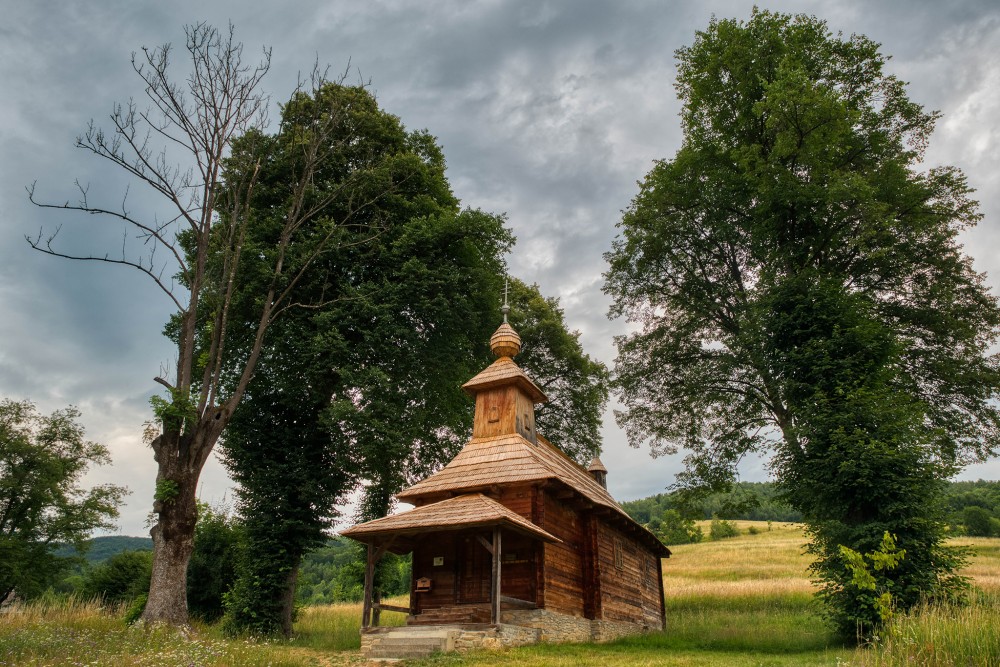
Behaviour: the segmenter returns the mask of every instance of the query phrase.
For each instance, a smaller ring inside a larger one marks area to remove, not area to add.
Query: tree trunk
[[[295,564],[290,570],[287,577],[285,590],[282,595],[281,606],[281,628],[283,635],[287,638],[291,638],[293,627],[293,619],[295,596],[301,558],[297,558]]]
[[[181,435],[175,431],[167,431],[153,442],[154,458],[159,463],[153,509],[158,519],[150,532],[153,542],[153,558],[150,588],[142,620],[148,623],[164,623],[172,625],[188,625],[188,611],[186,593],[188,564],[194,548],[194,536],[197,519],[196,496],[200,473],[221,429],[202,420],[192,435]]]

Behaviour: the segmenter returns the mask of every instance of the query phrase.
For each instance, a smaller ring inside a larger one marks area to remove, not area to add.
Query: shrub
[[[242,537],[242,528],[225,506],[211,507],[200,503],[198,510],[198,520],[195,531],[194,550],[189,564],[187,576],[187,599],[190,613],[207,622],[217,621],[223,614],[223,600],[236,579],[236,560]]]
[[[994,534],[993,525],[993,518],[988,510],[977,506],[968,506],[963,509],[963,521],[967,535],[978,537],[988,537]]]
[[[123,551],[104,561],[85,574],[81,590],[82,597],[98,599],[107,604],[129,602],[148,591],[151,575],[152,551]]]
[[[671,545],[700,542],[703,538],[702,529],[695,525],[693,519],[685,518],[675,509],[669,509],[664,511],[660,518],[650,522],[649,528],[664,544]]]
[[[713,516],[710,526],[710,540],[717,540],[735,537],[741,534],[734,522],[719,519],[717,516]]]

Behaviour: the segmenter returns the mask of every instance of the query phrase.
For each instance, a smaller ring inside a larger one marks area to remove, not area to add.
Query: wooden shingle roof
[[[509,357],[500,357],[489,366],[463,385],[462,389],[474,397],[477,392],[498,386],[513,384],[521,388],[534,403],[544,403],[548,401],[547,397],[518,365]]]
[[[511,530],[548,542],[560,542],[560,540],[538,526],[497,502],[481,494],[464,494],[459,496],[419,507],[409,511],[363,523],[342,531],[340,534],[362,542],[376,541],[391,536],[398,538],[393,544],[405,552],[409,550],[409,542],[406,538],[425,533],[500,525]]]
[[[607,507],[623,515],[624,512],[611,495],[580,466],[548,441],[539,436],[537,446],[518,434],[510,434],[484,438],[474,438],[441,470],[397,494],[398,500],[411,502],[421,497],[487,488],[494,485],[547,480],[558,480],[595,504]]]

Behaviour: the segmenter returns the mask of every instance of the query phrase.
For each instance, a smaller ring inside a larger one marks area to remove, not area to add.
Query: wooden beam
[[[499,624],[500,620],[501,584],[501,534],[499,526],[495,526],[493,530],[492,568],[491,603],[491,623],[495,625]]]
[[[389,611],[401,613],[409,614],[411,610],[407,607],[401,607],[379,603],[373,606],[379,610],[385,611]]]
[[[509,608],[522,609],[535,609],[537,606],[535,602],[520,599],[501,595],[500,597],[501,605],[505,605]]]
[[[494,554],[494,545],[481,536],[477,534],[476,538],[483,547],[492,555]]]

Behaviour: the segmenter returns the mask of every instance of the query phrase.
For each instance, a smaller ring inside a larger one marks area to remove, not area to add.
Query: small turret
[[[601,461],[596,455],[588,466],[587,470],[595,480],[599,484],[604,488],[607,489],[607,484],[606,480],[607,476],[607,469]]]

